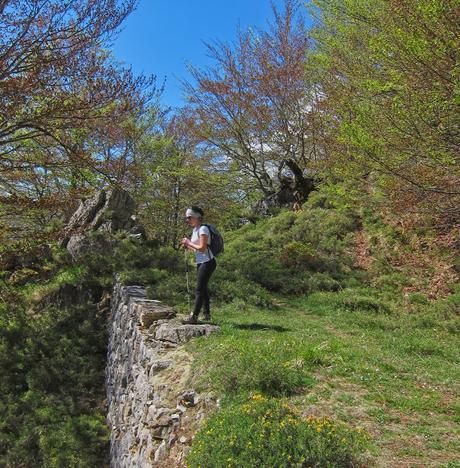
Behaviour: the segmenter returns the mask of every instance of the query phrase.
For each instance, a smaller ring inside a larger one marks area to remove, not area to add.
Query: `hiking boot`
[[[195,315],[191,314],[190,313],[189,317],[183,320],[182,321],[183,324],[197,324],[198,322],[197,317]]]
[[[203,319],[204,321],[211,322],[212,320],[211,316],[208,312],[208,314],[204,314]]]

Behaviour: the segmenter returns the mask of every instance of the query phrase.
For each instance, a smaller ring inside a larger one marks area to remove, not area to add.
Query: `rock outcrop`
[[[109,339],[106,374],[108,409],[108,420],[111,430],[110,453],[112,467],[121,468],[128,467],[181,466],[193,434],[197,429],[205,413],[215,406],[214,400],[199,394],[186,386],[190,375],[191,357],[181,345],[195,336],[206,336],[219,329],[214,325],[181,325],[172,309],[155,300],[148,300],[144,289],[137,286],[124,286],[117,284],[113,291],[109,331]]]
[[[75,260],[88,252],[97,248],[102,249],[110,248],[111,241],[109,236],[91,237],[91,233],[101,233],[114,234],[119,231],[125,231],[130,235],[145,240],[145,231],[142,226],[137,223],[134,213],[135,209],[135,203],[129,193],[119,188],[113,188],[109,190],[101,190],[92,197],[82,201],[77,209],[67,224],[65,229],[66,235],[61,241],[61,245],[67,249]]]

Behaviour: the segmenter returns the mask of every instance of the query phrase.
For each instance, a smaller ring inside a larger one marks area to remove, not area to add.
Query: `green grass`
[[[387,466],[395,461],[420,466],[446,466],[460,460],[460,342],[456,325],[458,316],[446,314],[445,306],[427,306],[416,314],[408,314],[390,302],[369,298],[378,296],[375,291],[361,291],[344,290],[340,292],[322,292],[287,300],[276,309],[263,309],[238,302],[222,306],[215,311],[215,321],[221,325],[221,333],[189,344],[195,356],[194,384],[202,391],[212,391],[222,398],[223,407],[244,403],[255,392],[267,396],[286,400],[300,410],[319,417],[326,416],[355,428],[363,428],[373,441],[369,449],[378,465]]]

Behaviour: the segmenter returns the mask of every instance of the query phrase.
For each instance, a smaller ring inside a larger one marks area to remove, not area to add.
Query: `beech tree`
[[[418,215],[425,224],[431,219],[436,227],[454,226],[460,222],[460,180],[459,83],[460,43],[459,26],[460,12],[458,0],[382,0],[362,1],[314,0],[318,14],[318,23],[313,35],[315,45],[307,60],[309,75],[315,76],[324,95],[318,115],[325,129],[323,144],[327,151],[326,170],[335,177],[344,179],[357,190],[371,190],[382,194],[386,204],[399,213],[408,213],[414,220]]]
[[[21,211],[29,213],[37,210],[68,206],[68,200],[94,181],[98,173],[107,169],[102,156],[93,143],[103,134],[105,139],[119,140],[126,129],[126,120],[141,113],[154,92],[154,77],[134,77],[130,69],[121,68],[111,57],[107,49],[122,22],[135,6],[135,0],[2,0],[0,4],[0,98],[2,105],[0,112],[0,193],[1,213],[8,221],[14,214],[16,221]]]
[[[261,191],[264,197],[275,197],[279,203],[305,200],[312,188],[318,165],[323,157],[316,142],[318,129],[311,111],[313,103],[318,99],[317,91],[308,85],[305,73],[307,34],[301,11],[295,1],[287,0],[283,14],[273,8],[274,20],[268,31],[251,30],[239,33],[234,44],[215,43],[208,45],[209,54],[214,60],[214,65],[208,69],[191,69],[195,83],[184,83],[190,105],[194,112],[194,129],[198,138],[208,145],[219,150],[222,156],[233,163],[236,168],[252,178],[255,187]]]
[[[131,187],[141,211],[142,221],[150,236],[157,238],[164,244],[177,248],[182,237],[189,234],[189,227],[185,224],[184,214],[187,207],[196,204],[204,208],[207,220],[223,226],[229,223],[236,214],[239,201],[237,186],[239,186],[236,173],[227,170],[226,164],[218,161],[214,152],[199,145],[199,141],[190,129],[190,114],[184,109],[172,115],[163,117],[159,130],[144,135],[137,148],[136,178],[131,179],[137,183]]]

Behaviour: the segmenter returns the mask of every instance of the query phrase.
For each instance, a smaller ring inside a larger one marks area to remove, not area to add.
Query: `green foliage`
[[[233,301],[238,300],[248,304],[270,308],[273,307],[272,295],[261,285],[249,280],[241,275],[240,271],[236,270],[232,270],[225,264],[224,260],[218,263],[218,267],[210,283],[211,293],[217,300],[225,303],[229,303]]]
[[[352,311],[368,312],[377,314],[382,313],[391,313],[392,309],[390,304],[380,297],[374,291],[354,289],[346,289],[335,294],[332,298],[337,308]]]
[[[208,468],[220,466],[233,467],[305,467],[309,466],[322,467],[350,467],[357,466],[359,457],[365,448],[365,436],[359,431],[351,430],[342,424],[338,424],[327,418],[303,417],[292,407],[282,401],[267,399],[259,394],[254,394],[250,400],[243,404],[232,404],[210,418],[194,439],[192,448],[187,458],[187,465],[191,468],[197,467]]]
[[[107,461],[106,456],[108,448],[108,429],[105,423],[105,413],[99,402],[104,398],[104,389],[106,349],[106,316],[97,313],[95,305],[86,303],[79,306],[57,309],[49,308],[33,320],[27,316],[21,304],[15,306],[10,304],[7,310],[0,310],[0,361],[4,376],[0,383],[0,418],[1,422],[0,439],[0,464],[8,466],[39,466],[52,467],[103,466]]]
[[[251,283],[270,291],[285,294],[297,294],[314,291],[320,289],[337,290],[350,275],[352,268],[352,259],[348,251],[357,226],[356,217],[350,210],[342,211],[334,209],[327,209],[317,206],[317,198],[304,205],[303,210],[298,213],[285,211],[274,217],[260,222],[255,225],[247,225],[235,232],[229,234],[224,255],[219,258],[219,269],[226,273],[215,273],[226,280],[231,280],[234,285],[240,285],[244,292]],[[239,293],[236,297],[248,297]]]
[[[107,447],[108,438],[106,421],[104,414],[98,414],[94,415],[84,415],[72,418],[63,418],[53,424],[47,425],[46,429],[41,431],[39,439],[40,452],[43,454],[43,466],[51,468],[59,468],[63,466],[74,467],[78,467],[85,466],[89,468],[96,465],[101,462],[101,448]]]
[[[324,95],[317,113],[327,134],[324,143],[328,157],[322,163],[324,177],[342,181],[350,202],[357,193],[373,198],[403,214],[410,210],[410,218],[415,219],[419,215],[428,223],[442,222],[452,226],[458,221],[458,214],[451,210],[458,202],[459,166],[457,157],[459,113],[459,46],[458,25],[452,20],[458,9],[458,0],[402,0],[397,2],[378,0],[314,0],[312,11],[319,19],[310,34],[314,45],[307,53],[307,75],[310,83],[319,87]]]
[[[138,187],[134,195],[138,203],[144,207],[139,216],[150,237],[160,240],[163,244],[176,248],[180,245],[180,239],[186,235],[187,226],[184,221],[185,209],[194,204],[200,205],[206,213],[206,219],[220,226],[227,225],[237,216],[239,205],[235,193],[238,189],[236,172],[220,170],[213,159],[213,154],[200,150],[200,146],[184,148],[184,139],[190,130],[190,125],[181,121],[181,117],[176,115],[163,137],[153,136],[145,136],[142,142],[138,159],[142,183]]]
[[[113,283],[115,275],[128,284],[138,284],[146,286],[157,284],[168,276],[184,271],[180,256],[177,251],[169,247],[161,247],[157,241],[141,242],[135,239],[119,239],[112,250],[95,251],[81,259],[80,263],[85,267],[88,274],[84,279],[93,284],[93,287],[97,286],[110,289]]]
[[[32,303],[38,303],[45,298],[58,291],[62,286],[66,285],[77,286],[82,282],[88,271],[83,265],[69,265],[65,263],[61,264],[61,268],[55,271],[53,276],[47,280],[43,278],[41,282],[26,284],[22,291],[26,300],[28,300]]]

